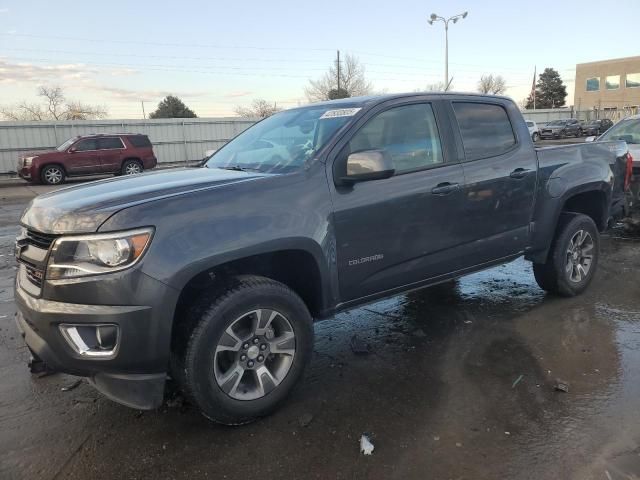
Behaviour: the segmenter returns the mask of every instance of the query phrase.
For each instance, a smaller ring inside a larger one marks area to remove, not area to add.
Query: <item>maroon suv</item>
[[[21,157],[16,170],[22,178],[37,183],[43,183],[52,185],[64,183],[66,176],[75,176],[109,174],[124,175],[140,173],[144,170],[153,168],[158,164],[150,140],[146,135],[138,134],[97,134],[70,138],[53,151],[31,153]]]

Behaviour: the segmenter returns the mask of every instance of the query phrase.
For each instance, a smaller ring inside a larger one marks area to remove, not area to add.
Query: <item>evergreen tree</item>
[[[159,103],[157,109],[148,116],[152,119],[167,118],[195,118],[198,116],[190,109],[176,96],[169,95]]]
[[[566,87],[563,82],[558,72],[552,68],[545,68],[544,72],[540,74],[535,91],[536,98],[535,107],[538,109],[551,108],[555,108],[564,106],[567,95]],[[530,94],[526,103],[526,108],[531,109],[534,107],[532,94]]]

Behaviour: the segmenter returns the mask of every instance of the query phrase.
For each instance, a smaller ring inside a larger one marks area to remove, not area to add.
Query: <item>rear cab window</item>
[[[501,105],[476,102],[453,102],[452,105],[459,128],[466,159],[468,161],[497,156],[512,150],[517,143],[512,124],[506,111]]]

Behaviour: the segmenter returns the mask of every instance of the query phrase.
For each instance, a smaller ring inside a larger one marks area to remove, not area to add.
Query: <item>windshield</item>
[[[327,106],[310,107],[280,112],[258,123],[241,134],[211,156],[204,165],[209,168],[220,168],[244,170],[253,170],[265,173],[288,173],[296,170],[321,149],[338,129],[345,125],[361,108],[338,108]]]
[[[557,120],[549,123],[548,125],[563,125],[567,123],[567,121],[565,120]]]
[[[623,140],[630,144],[640,144],[640,117],[639,119],[623,120],[612,127],[598,139],[602,141],[613,140]]]
[[[74,142],[77,138],[78,137],[72,137],[56,148],[57,151],[61,152],[67,150]]]

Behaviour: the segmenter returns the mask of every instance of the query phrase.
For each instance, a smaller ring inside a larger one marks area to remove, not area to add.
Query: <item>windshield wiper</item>
[[[218,168],[227,170],[238,171],[244,171],[242,172],[251,171],[260,172],[260,169],[248,167],[245,167],[237,165],[234,165],[230,166],[220,166],[216,168]]]

